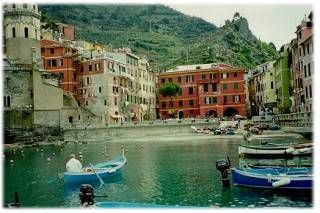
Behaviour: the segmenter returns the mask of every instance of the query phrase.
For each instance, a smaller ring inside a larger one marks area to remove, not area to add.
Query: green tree
[[[159,93],[164,97],[170,97],[170,107],[173,107],[173,102],[172,98],[181,94],[182,92],[182,88],[178,85],[174,83],[170,82],[162,84],[160,88],[159,89]]]

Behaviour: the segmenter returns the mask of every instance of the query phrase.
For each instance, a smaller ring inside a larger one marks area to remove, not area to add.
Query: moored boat
[[[302,143],[304,144],[290,145],[274,145],[276,144],[268,145],[270,144],[262,145],[240,145],[238,151],[239,151],[239,155],[245,155],[264,156],[262,157],[269,156],[276,156],[274,155],[281,156],[285,156],[287,157],[299,155],[305,155],[312,154],[313,150],[313,144],[311,143]]]
[[[231,169],[232,173],[232,181],[234,185],[239,185],[251,187],[271,189],[278,188],[288,189],[303,190],[308,190],[312,189],[313,181],[312,168],[308,167],[297,167],[293,168],[285,167],[280,168],[245,168],[241,169],[233,168]]]
[[[80,172],[64,172],[64,184],[68,185],[69,184],[78,184],[91,183],[97,181],[99,181],[99,179],[105,179],[109,177],[112,177],[121,173],[122,168],[125,164],[127,161],[126,156],[122,155],[110,161],[99,163],[95,165],[94,164],[92,168],[88,167],[86,171]]]

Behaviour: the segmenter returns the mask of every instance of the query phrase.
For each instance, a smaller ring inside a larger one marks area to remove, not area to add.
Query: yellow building
[[[273,67],[273,64],[276,62],[274,61],[270,61],[263,64],[264,66],[264,70],[262,74],[263,94],[263,99],[264,103],[265,111],[268,112],[278,113],[277,106],[276,96],[275,77],[275,71]]]

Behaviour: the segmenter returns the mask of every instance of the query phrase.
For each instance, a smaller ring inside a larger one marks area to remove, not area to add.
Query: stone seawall
[[[119,126],[99,128],[77,129],[71,129],[65,130],[64,135],[64,141],[83,141],[88,140],[90,141],[108,139],[117,137],[120,138],[137,138],[153,136],[156,137],[172,135],[179,134],[192,133],[191,126],[194,126],[198,128],[202,128],[206,126],[214,127],[218,124],[206,123],[201,124],[197,123],[198,124],[173,124],[151,125],[148,126],[144,125],[138,126],[140,125],[134,126]]]

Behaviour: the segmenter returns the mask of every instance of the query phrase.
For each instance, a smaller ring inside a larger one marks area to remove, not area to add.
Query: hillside
[[[114,48],[124,46],[129,46],[137,55],[146,55],[153,69],[158,71],[170,68],[179,64],[194,63],[223,62],[247,68],[251,67],[275,57],[277,51],[269,45],[256,39],[249,29],[247,21],[244,17],[234,21],[228,21],[225,26],[218,28],[213,24],[196,17],[187,16],[168,7],[161,5],[91,5],[66,4],[62,5],[39,5],[43,15],[56,22],[62,22],[76,26],[76,34],[77,38],[88,40],[110,45]]]

